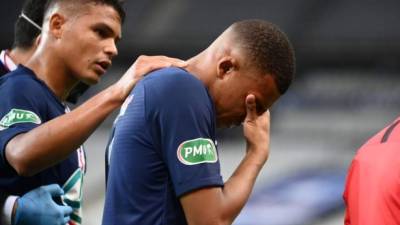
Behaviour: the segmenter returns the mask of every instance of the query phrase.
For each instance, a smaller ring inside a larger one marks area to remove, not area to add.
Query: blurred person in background
[[[65,103],[73,88],[81,81],[92,84],[97,82],[111,64],[111,60],[118,54],[115,43],[121,36],[121,25],[124,18],[124,12],[119,2],[111,0],[55,0],[47,3],[40,20],[39,9],[35,10],[37,18],[24,12],[16,23],[23,23],[26,30],[33,25],[35,30],[30,35],[18,36],[13,48],[9,53],[4,52],[4,72],[11,72],[0,77],[0,156],[0,188],[3,201],[8,195],[27,196],[28,201],[16,201],[21,204],[14,208],[12,224],[81,224],[81,192],[83,177],[85,170],[85,156],[81,145],[101,122],[115,109],[119,107],[137,81],[145,74],[154,69],[172,65],[177,66],[185,65],[179,60],[160,56],[152,57],[141,56],[118,82],[69,113]],[[50,214],[36,214],[38,208],[38,198],[52,205],[52,207],[46,206]],[[73,214],[70,207],[57,206],[51,198],[63,195],[55,200],[73,207]],[[37,3],[29,6],[41,8],[43,5]],[[24,207],[29,210],[24,214],[19,214]],[[16,30],[16,35],[25,29]],[[24,64],[17,67],[18,62]],[[34,222],[35,216],[39,222]],[[36,38],[40,34],[40,40]],[[31,191],[36,188],[36,192]]]
[[[394,122],[382,130],[365,143],[358,151],[352,162],[348,173],[344,195],[345,205],[346,203],[345,225],[400,225],[400,178],[399,174],[400,168],[400,159],[399,155],[400,145],[400,118],[397,118]]]
[[[224,32],[204,51],[189,60],[186,69],[174,68],[163,69],[150,73],[137,85],[125,102],[116,121],[107,151],[107,186],[103,220],[103,225],[170,225],[193,224],[231,224],[246,203],[252,190],[258,175],[269,155],[270,121],[268,109],[288,89],[294,74],[294,52],[286,36],[273,24],[260,20],[248,20],[235,23]],[[229,127],[242,124],[247,146],[246,155],[232,176],[224,183],[221,176],[216,137],[216,127]]]

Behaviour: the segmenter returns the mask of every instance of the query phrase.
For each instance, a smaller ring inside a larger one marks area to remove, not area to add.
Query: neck
[[[207,53],[207,49],[199,54],[191,58],[187,61],[188,63],[188,67],[187,65],[186,70],[202,81],[207,88],[211,87],[215,79],[215,75],[212,73],[213,69],[211,65],[212,65],[213,60],[211,55]]]
[[[32,55],[34,51],[34,48],[29,49],[13,48],[8,53],[9,56],[13,61],[16,65],[19,64],[26,64],[26,63]]]
[[[33,70],[38,78],[44,82],[61,101],[65,101],[68,96],[70,91],[77,82],[72,73],[67,70],[64,64],[61,59],[57,57],[57,55],[52,52],[48,51],[46,53],[42,52],[36,52],[26,64],[26,66]]]

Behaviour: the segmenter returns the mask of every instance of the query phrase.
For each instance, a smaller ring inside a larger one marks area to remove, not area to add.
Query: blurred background
[[[343,211],[342,195],[347,169],[357,149],[371,136],[396,118],[400,111],[399,97],[400,91],[400,30],[398,26],[400,19],[400,0],[340,0],[332,1],[310,0],[284,0],[276,1],[254,0],[241,1],[237,0],[203,1],[183,0],[128,0],[125,4],[127,18],[123,28],[123,38],[119,45],[119,54],[112,68],[99,84],[90,89],[82,98],[81,102],[115,81],[134,61],[139,54],[151,55],[160,54],[187,59],[203,50],[230,24],[241,19],[258,18],[270,21],[278,25],[287,33],[296,51],[297,61],[297,72],[295,81],[290,89],[272,108],[272,144],[270,158],[258,180],[252,197],[234,224],[241,225],[336,225],[343,224]],[[85,182],[84,225],[97,225],[101,223],[104,194],[104,150],[116,111],[101,126],[87,141],[88,170]],[[245,145],[242,136],[242,131],[239,127],[219,131],[219,149],[223,175],[226,180],[236,167],[244,154]],[[0,49],[10,48],[13,38],[13,24],[20,12],[23,0],[0,1],[1,30]]]

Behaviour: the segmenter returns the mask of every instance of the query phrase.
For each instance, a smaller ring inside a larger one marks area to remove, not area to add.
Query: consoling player
[[[224,32],[204,51],[189,60],[186,70],[178,68],[167,68],[150,73],[137,85],[125,102],[116,121],[111,141],[107,149],[109,166],[103,225],[169,225],[192,224],[231,224],[247,201],[258,175],[269,155],[269,108],[288,88],[294,76],[294,52],[286,36],[273,24],[260,20],[248,20],[235,23]],[[233,126],[243,123],[244,135],[247,142],[246,154],[232,176],[224,183],[221,176],[216,137],[216,128]]]
[[[11,196],[6,193],[0,192],[0,224],[5,225],[34,225],[57,224],[65,223],[63,218],[56,217],[55,215],[64,212],[72,212],[72,208],[68,206],[64,206],[56,204],[52,197],[57,197],[63,194],[63,191],[59,185],[52,185],[40,187],[27,193],[20,197],[11,195]],[[24,64],[32,55],[36,48],[38,41],[38,37],[41,31],[41,25],[43,21],[43,16],[45,7],[47,0],[29,0],[25,1],[20,15],[15,24],[14,43],[12,49],[0,51],[0,77],[16,69],[18,64]],[[78,97],[75,94],[74,98]],[[67,220],[68,216],[64,219]]]
[[[64,194],[60,201],[72,207],[74,211],[71,215],[68,207],[64,208],[63,213],[53,214],[63,225],[67,220],[71,224],[81,224],[81,207],[83,175],[85,171],[85,157],[81,145],[104,119],[114,110],[119,107],[141,77],[152,70],[167,66],[181,66],[186,64],[179,60],[161,56],[149,57],[139,57],[119,81],[69,113],[64,103],[73,87],[81,81],[90,84],[96,84],[111,64],[111,60],[117,55],[116,43],[121,37],[121,25],[124,18],[123,10],[118,0],[53,0],[46,4],[40,40],[35,51],[29,60],[15,70],[0,78],[0,193],[22,196],[31,190],[47,184],[59,184],[63,189]],[[63,194],[54,190],[54,185],[42,191],[57,195]],[[25,224],[21,217],[16,216],[12,224]]]
[[[25,64],[30,58],[36,49],[39,39],[38,37],[41,32],[41,27],[43,20],[45,6],[48,0],[25,0],[21,13],[15,24],[14,41],[12,48],[9,50],[2,50],[0,54],[0,76],[1,76],[16,69],[18,64]],[[88,85],[80,81],[71,91],[66,101],[75,104],[80,96],[90,87]]]

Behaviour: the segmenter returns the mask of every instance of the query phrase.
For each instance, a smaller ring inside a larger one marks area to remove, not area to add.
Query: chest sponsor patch
[[[186,165],[194,165],[204,163],[214,163],[218,161],[218,157],[216,149],[214,143],[211,139],[200,138],[196,139],[190,140],[184,142],[180,144],[177,150],[177,156],[180,162]]]
[[[6,129],[7,128],[15,124],[20,123],[30,123],[41,124],[41,120],[38,115],[31,111],[19,109],[14,108],[3,117],[0,121],[0,128]]]

